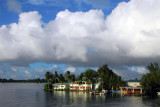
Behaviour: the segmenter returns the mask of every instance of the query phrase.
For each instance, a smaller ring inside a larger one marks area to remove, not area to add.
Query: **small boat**
[[[89,93],[92,95],[101,95],[101,93],[96,91],[93,91]]]
[[[102,93],[98,92],[94,92],[93,95],[100,95]]]

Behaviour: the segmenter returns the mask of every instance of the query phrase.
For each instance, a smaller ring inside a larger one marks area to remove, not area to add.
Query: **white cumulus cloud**
[[[58,66],[59,65],[54,65],[53,68],[57,68]]]
[[[91,10],[87,12],[70,12],[69,10],[65,10],[58,13],[55,19],[50,21],[49,23],[45,23],[41,20],[41,16],[37,11],[22,13],[19,16],[19,22],[8,25],[4,25],[0,27],[0,61],[14,62],[18,61],[27,63],[39,61],[50,62],[54,62],[72,64],[76,65],[97,66],[101,65],[105,63],[113,65],[140,65],[147,64],[153,61],[159,61],[160,57],[160,34],[159,36],[160,28],[160,0],[132,0],[127,3],[123,2],[118,5],[107,18],[104,18],[104,13],[100,10]]]
[[[145,74],[149,72],[150,71],[145,68],[147,67],[132,67],[132,69],[131,70],[140,74]]]
[[[69,72],[74,73],[76,70],[76,68],[71,66],[67,68],[64,72],[71,71]]]

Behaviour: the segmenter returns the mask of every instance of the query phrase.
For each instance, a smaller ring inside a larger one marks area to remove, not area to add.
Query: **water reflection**
[[[23,106],[32,107],[107,107],[105,106],[110,107],[159,107],[160,105],[160,97],[151,98],[139,96],[124,96],[120,94],[116,94],[104,95],[101,96],[97,95],[91,95],[87,92],[79,91],[80,92],[72,91],[44,91],[42,88],[43,85],[38,84],[22,83],[8,83],[3,85],[5,86],[0,86],[0,106],[3,107],[25,107]]]
[[[80,92],[72,91],[71,92],[65,91],[55,91],[51,92],[46,92],[46,106],[50,106],[53,105],[57,107],[61,106],[64,107],[97,107],[97,106],[106,107],[106,104],[109,107],[118,107],[116,106],[125,107],[127,106],[132,107],[159,107],[160,104],[158,100],[160,99],[159,97],[154,99],[148,98],[150,99],[146,99],[141,96],[122,96],[121,94],[117,94],[103,95],[102,96],[96,95],[91,95],[87,92],[78,91]],[[154,100],[157,103],[153,103]]]
[[[151,107],[160,107],[160,96],[155,96],[157,97],[142,97],[142,101],[144,105]]]
[[[51,103],[51,101],[53,105],[58,107],[61,106],[75,106],[73,107],[82,106],[86,107],[95,106],[99,106],[103,107],[107,105],[110,106],[119,106],[119,105],[123,106],[130,105],[134,107],[136,104],[136,107],[138,103],[139,105],[139,106],[143,107],[143,104],[140,104],[139,103],[140,100],[141,102],[141,97],[129,96],[125,96],[125,97],[120,94],[112,94],[104,96],[103,94],[103,96],[95,95],[91,95],[87,92],[78,91],[80,92],[72,91],[71,92],[65,91],[55,91],[51,92],[47,92],[46,95],[46,102],[47,102]],[[49,106],[48,104],[45,106]],[[54,101],[51,100],[52,98]],[[53,104],[53,102],[54,102],[56,103]],[[130,98],[127,98],[128,97]]]

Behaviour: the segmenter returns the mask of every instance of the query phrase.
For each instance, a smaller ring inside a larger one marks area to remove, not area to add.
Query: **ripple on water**
[[[88,93],[84,92],[79,92],[73,91],[69,92],[61,91],[44,91],[43,89],[43,85],[45,84],[25,83],[3,83],[5,84],[0,84],[0,106],[5,107],[107,107],[154,107],[159,107],[160,105],[160,98],[159,96],[155,98],[146,98],[134,96],[122,96],[119,94],[113,94],[105,96],[93,96]]]

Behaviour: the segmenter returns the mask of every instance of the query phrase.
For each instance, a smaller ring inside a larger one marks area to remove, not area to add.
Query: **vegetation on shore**
[[[44,79],[36,78],[38,79],[31,79],[25,80],[21,80],[7,79],[0,79],[0,81],[1,83],[6,82],[17,82],[30,83],[43,83],[47,81]]]
[[[120,86],[124,86],[126,83],[126,82],[122,80],[121,76],[119,76],[116,74],[110,69],[109,68],[107,64],[105,64],[97,69],[97,71],[96,71],[92,69],[88,69],[84,72],[81,73],[77,76],[73,74],[70,73],[70,71],[68,71],[64,74],[66,75],[60,74],[58,74],[56,70],[53,75],[52,71],[51,73],[50,71],[46,72],[45,77],[45,79],[41,79],[39,78],[35,79],[23,80],[5,79],[0,79],[0,82],[18,82],[29,83],[27,82],[34,83],[42,83],[47,82],[47,84],[45,84],[44,89],[51,90],[52,88],[52,84],[55,83],[74,83],[75,81],[79,84],[82,84],[82,81],[86,81],[89,84],[95,84],[99,82],[101,84],[98,90],[99,91],[103,90],[101,89],[110,90],[118,90]],[[147,68],[150,72],[143,75],[141,79],[141,83],[140,83],[143,89],[144,94],[147,95],[151,96],[153,95],[157,95],[157,91],[158,93],[160,90],[160,71],[158,63],[151,63],[151,64],[147,66]]]
[[[99,82],[101,84],[98,90],[99,91],[101,91],[103,89],[110,91],[108,90],[118,90],[120,86],[124,86],[126,83],[126,82],[122,80],[121,76],[119,76],[116,74],[110,69],[109,68],[107,64],[105,64],[97,69],[97,71],[96,71],[92,69],[88,69],[84,72],[81,73],[77,76],[73,74],[70,73],[70,71],[67,71],[64,75],[62,74],[58,74],[56,70],[53,75],[52,71],[51,73],[50,71],[46,72],[45,77],[45,79],[41,79],[39,78],[35,79],[23,80],[5,79],[0,79],[0,82],[18,82],[29,83],[27,82],[34,83],[42,83],[47,82],[47,84],[45,84],[44,89],[51,90],[52,88],[52,84],[55,83],[73,83],[77,82],[78,84],[82,84],[82,81],[86,81],[89,84],[95,84]],[[143,75],[142,74],[141,82],[142,83],[140,83],[143,89],[143,93],[146,95],[152,96],[153,95],[157,95],[157,91],[158,93],[160,90],[160,71],[158,63],[151,63],[151,64],[147,66],[147,68],[150,72]]]
[[[118,90],[121,85],[125,85],[125,81],[122,80],[121,76],[119,76],[116,74],[110,69],[109,68],[107,64],[104,65],[98,68],[98,70],[96,71],[92,69],[87,69],[85,72],[81,73],[77,76],[73,74],[70,74],[70,71],[68,71],[64,74],[66,75],[60,74],[58,74],[56,70],[54,74],[53,75],[51,71],[46,72],[45,77],[48,82],[46,86],[43,88],[47,89],[51,89],[52,88],[52,84],[55,83],[70,83],[70,82],[74,83],[75,81],[79,84],[82,84],[82,81],[86,81],[88,84],[92,84],[95,83],[93,84],[100,82],[101,86],[100,84],[99,90],[103,89],[108,90],[113,90],[111,89]]]
[[[53,76],[49,76],[51,81],[48,82],[49,85],[45,85],[47,86],[45,87],[50,86],[50,88],[45,88],[48,89],[52,88],[51,85],[53,83],[64,83],[75,82],[75,81],[79,84],[83,83],[82,82],[82,81],[86,81],[89,84],[93,84],[100,82],[101,85],[100,86],[98,90],[99,91],[103,89],[108,90],[108,92],[110,92],[109,90],[115,90],[119,89],[120,86],[124,86],[126,83],[126,82],[122,80],[121,76],[119,76],[116,74],[110,69],[109,68],[107,64],[105,64],[97,69],[97,71],[96,71],[92,69],[88,69],[84,72],[79,74],[78,76],[73,75],[75,74],[70,74],[70,71],[67,71],[65,75],[61,74],[58,75],[56,71],[55,74],[49,73]],[[157,95],[157,92],[160,91],[160,70],[158,64],[156,63],[152,64],[151,62],[151,64],[147,66],[147,68],[150,72],[143,75],[141,79],[141,83],[140,83],[143,89],[144,94],[150,96]],[[53,77],[57,77],[55,78],[53,80]],[[57,76],[54,76],[55,75]]]
[[[158,64],[159,63],[157,63],[152,64],[151,62],[151,64],[147,66],[147,68],[150,72],[143,75],[141,79],[141,85],[143,89],[145,95],[154,96],[152,95],[157,95],[157,93],[160,89],[160,70]]]

